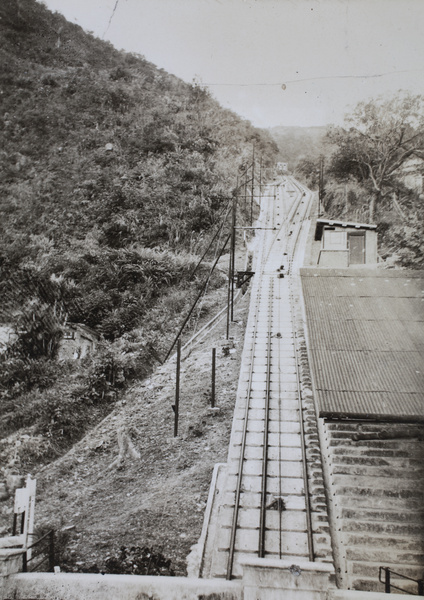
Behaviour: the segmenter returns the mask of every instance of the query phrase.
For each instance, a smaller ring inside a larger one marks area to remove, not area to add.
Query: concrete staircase
[[[323,450],[327,455],[327,473],[333,537],[339,578],[338,587],[355,590],[382,592],[385,588],[378,580],[379,566],[388,567],[406,576],[419,579],[424,577],[424,425],[414,424],[375,423],[340,421],[323,421],[321,427]],[[392,577],[392,583],[417,594],[417,584]]]

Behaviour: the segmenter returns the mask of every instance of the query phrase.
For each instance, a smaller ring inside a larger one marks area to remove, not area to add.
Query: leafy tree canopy
[[[370,194],[369,215],[370,220],[374,220],[376,207],[384,196],[393,191],[401,175],[400,170],[407,160],[414,157],[424,159],[424,97],[407,94],[399,94],[388,100],[379,100],[359,103],[353,113],[346,117],[346,127],[335,127],[328,133],[329,141],[337,147],[332,157],[328,172],[339,180],[354,179],[367,188]]]

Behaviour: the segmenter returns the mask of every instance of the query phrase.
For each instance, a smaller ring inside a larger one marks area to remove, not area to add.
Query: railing
[[[424,579],[419,579],[417,580],[396,572],[387,567],[379,567],[379,581],[385,585],[385,593],[391,593],[392,588],[396,590],[402,591],[413,595],[424,596]],[[418,587],[418,593],[414,594],[404,588],[399,587],[391,583],[391,575],[395,575],[397,578],[401,578],[416,583]],[[384,571],[385,575],[384,582],[382,579],[382,573]]]
[[[51,530],[28,547],[27,548],[23,555],[23,572],[34,572],[42,565],[48,561],[48,572],[54,572],[54,531]],[[42,556],[43,558],[29,569],[29,563]],[[28,552],[30,549],[32,552]]]

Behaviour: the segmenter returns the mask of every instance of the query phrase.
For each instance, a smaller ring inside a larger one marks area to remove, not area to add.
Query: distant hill
[[[287,162],[290,170],[293,170],[298,160],[302,158],[308,158],[312,159],[316,158],[322,153],[324,153],[323,145],[323,141],[327,131],[327,127],[323,126],[312,127],[282,126],[279,126],[267,129],[278,146],[279,152],[279,160],[283,162]]]

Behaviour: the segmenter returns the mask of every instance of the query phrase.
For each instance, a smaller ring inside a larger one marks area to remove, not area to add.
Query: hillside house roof
[[[83,324],[77,323],[66,323],[65,329],[69,330],[78,331],[81,336],[91,341],[98,341],[100,338],[100,334],[93,329]]]

